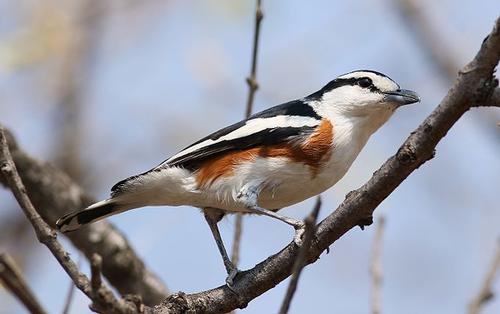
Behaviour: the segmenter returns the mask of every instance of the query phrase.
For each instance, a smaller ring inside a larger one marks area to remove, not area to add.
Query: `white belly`
[[[286,158],[276,158],[258,159],[254,162],[243,164],[237,167],[232,176],[218,178],[209,187],[200,189],[196,201],[190,205],[201,207],[215,207],[229,211],[248,212],[245,206],[237,197],[238,193],[248,187],[257,187],[259,191],[257,202],[259,206],[268,209],[275,210],[292,205],[321,193],[336,183],[347,171],[348,166],[341,166],[333,160],[328,162],[315,175],[310,167],[301,163],[291,163]]]

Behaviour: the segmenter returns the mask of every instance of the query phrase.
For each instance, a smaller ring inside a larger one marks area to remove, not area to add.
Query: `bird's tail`
[[[84,209],[71,212],[63,216],[57,220],[56,225],[59,230],[64,233],[74,231],[78,229],[82,226],[105,218],[112,215],[122,212],[131,208],[119,204],[115,199],[109,199],[102,201],[98,202]]]

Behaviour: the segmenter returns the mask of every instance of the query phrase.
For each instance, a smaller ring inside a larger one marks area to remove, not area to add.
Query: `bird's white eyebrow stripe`
[[[215,140],[209,139],[189,147],[173,156],[160,165],[161,166],[181,157],[194,152],[208,146],[224,141],[234,140],[238,138],[243,138],[267,129],[280,128],[288,128],[313,127],[319,125],[320,120],[311,117],[299,116],[290,116],[280,115],[275,117],[263,118],[256,118],[248,120],[240,127],[220,137]]]

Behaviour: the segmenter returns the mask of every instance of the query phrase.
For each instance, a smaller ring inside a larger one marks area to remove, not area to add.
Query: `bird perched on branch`
[[[388,120],[398,107],[421,101],[415,92],[403,89],[386,75],[374,71],[362,70],[341,75],[316,92],[304,98],[284,103],[255,114],[244,120],[213,133],[189,146],[152,169],[121,181],[113,186],[110,198],[64,216],[57,221],[57,227],[63,232],[73,231],[84,225],[124,211],[144,206],[167,205],[171,206],[188,205],[201,208],[219,249],[228,275],[226,282],[230,287],[238,271],[227,256],[217,225],[225,214],[238,212],[265,215],[283,221],[296,229],[294,240],[299,245],[304,228],[303,221],[283,216],[276,211],[319,194],[332,186],[343,177],[371,135]]]

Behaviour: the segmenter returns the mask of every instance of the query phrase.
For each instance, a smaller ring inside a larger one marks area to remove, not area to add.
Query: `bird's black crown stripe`
[[[321,100],[324,94],[334,89],[342,86],[351,85],[356,85],[359,80],[366,78],[364,75],[359,77],[345,78],[337,78],[327,83],[324,87],[308,96],[305,99],[309,101],[314,101]],[[358,70],[340,75],[342,76],[353,73],[358,72],[367,72],[375,74],[379,76],[387,78],[394,82],[391,78],[379,72],[371,70]],[[372,85],[368,87],[372,92],[381,92],[376,86]]]
[[[341,79],[338,78],[331,81],[324,86],[324,87],[317,91],[311,94],[305,98],[306,100],[311,101],[321,100],[324,94],[336,88],[343,86],[350,85],[355,85],[357,78]]]

